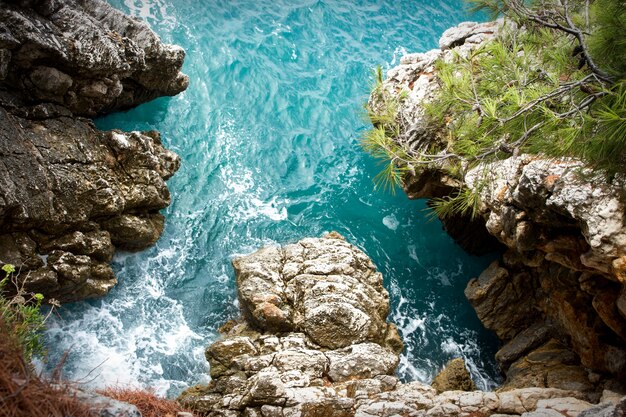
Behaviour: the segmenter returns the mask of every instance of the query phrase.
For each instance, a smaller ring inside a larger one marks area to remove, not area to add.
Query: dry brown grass
[[[182,408],[177,402],[159,397],[153,391],[123,387],[109,387],[105,389],[98,391],[101,394],[115,399],[121,401],[135,405],[139,410],[143,417],[176,417],[177,413],[183,411],[189,411]]]
[[[79,401],[70,392],[68,387],[39,378],[34,372],[30,364],[24,358],[23,348],[20,344],[11,326],[0,318],[0,417],[90,417],[94,416],[90,408]]]

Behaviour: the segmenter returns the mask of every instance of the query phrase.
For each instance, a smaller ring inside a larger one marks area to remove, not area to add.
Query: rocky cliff
[[[99,0],[26,1],[0,1],[0,199],[0,262],[14,264],[19,269],[18,282],[28,291],[42,292],[46,297],[69,301],[103,295],[117,282],[109,264],[115,249],[138,250],[154,244],[162,232],[164,220],[159,211],[170,203],[170,196],[165,181],[178,169],[180,161],[177,155],[163,147],[158,132],[141,132],[101,131],[85,118],[131,107],[159,96],[177,94],[188,86],[188,78],[180,72],[185,53],[180,47],[163,44],[146,24],[126,16]]]
[[[212,381],[208,386],[196,386],[183,393],[178,400],[199,415],[214,416],[313,417],[470,416],[477,417],[499,415],[534,417],[546,416],[594,416],[601,412],[606,416],[617,416],[626,408],[626,397],[605,389],[600,405],[594,405],[588,401],[600,398],[573,386],[568,389],[544,388],[513,389],[506,392],[477,392],[461,359],[454,361],[436,378],[433,387],[417,382],[401,383],[394,375],[402,345],[394,325],[386,322],[389,305],[388,294],[382,284],[382,276],[367,256],[334,232],[320,238],[309,238],[281,247],[271,246],[234,260],[242,320],[226,324],[221,330],[222,337],[206,349],[206,357],[210,364]]]
[[[507,159],[481,163],[461,177],[450,175],[443,162],[430,164],[417,172],[408,172],[404,180],[405,192],[412,198],[430,198],[452,195],[463,186],[478,192],[480,197],[480,217],[472,222],[467,218],[443,219],[445,226],[460,243],[491,244],[484,237],[494,238],[507,249],[503,257],[467,285],[466,294],[483,323],[500,337],[504,345],[496,356],[507,376],[504,389],[523,386],[550,387],[591,391],[606,378],[623,378],[626,371],[626,294],[625,283],[626,227],[623,178],[616,178],[610,184],[600,175],[573,158],[551,159],[538,155],[513,155]],[[439,60],[450,61],[454,53],[463,55],[496,37],[501,30],[509,29],[500,21],[481,24],[465,23],[444,33],[437,50],[405,56],[399,65],[388,72],[382,86],[388,94],[398,97],[402,131],[398,139],[406,149],[416,148],[436,139],[424,111],[424,104],[429,102],[440,87],[435,64]],[[376,111],[377,104],[373,95],[369,107]]]

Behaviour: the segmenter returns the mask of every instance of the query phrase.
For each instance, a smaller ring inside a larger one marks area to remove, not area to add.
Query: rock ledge
[[[271,246],[234,260],[240,304],[244,321],[227,323],[222,329],[222,337],[206,349],[206,357],[210,364],[212,381],[209,385],[190,388],[181,395],[178,401],[203,416],[292,417],[490,416],[504,413],[511,416],[548,416],[553,411],[572,417],[592,406],[584,392],[549,388],[514,389],[508,392],[445,391],[438,394],[436,388],[417,382],[402,384],[394,375],[402,345],[394,325],[386,322],[389,305],[387,292],[382,285],[382,276],[364,253],[333,232],[321,238],[309,238],[281,247]],[[468,390],[475,386],[462,375],[463,363],[456,361],[446,381],[449,390],[454,379]],[[606,407],[616,407],[607,401]]]
[[[12,263],[19,269],[18,282],[26,291],[39,292],[62,303],[105,295],[118,282],[109,264],[116,249],[139,250],[155,243],[163,231],[164,217],[158,212],[170,204],[170,195],[165,181],[179,169],[180,159],[176,154],[164,148],[158,132],[98,131],[91,121],[78,116],[93,116],[131,107],[159,96],[177,94],[187,87],[189,78],[180,72],[185,52],[178,46],[163,44],[145,23],[129,17],[98,0],[0,1],[0,226],[0,263]]]

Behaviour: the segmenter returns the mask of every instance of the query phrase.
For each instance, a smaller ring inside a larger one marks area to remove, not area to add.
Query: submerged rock
[[[109,264],[115,249],[140,250],[156,242],[163,229],[164,218],[158,211],[170,204],[170,195],[165,182],[179,168],[180,160],[176,154],[164,148],[157,132],[98,131],[92,122],[78,115],[93,116],[133,106],[162,95],[174,95],[187,88],[188,79],[180,70],[185,54],[180,47],[163,44],[146,24],[126,16],[100,0],[55,0],[54,2],[36,1],[0,2],[0,153],[2,157],[0,168],[0,262],[14,264],[19,271],[18,282],[27,291],[39,292],[63,302],[105,295],[117,282]]]

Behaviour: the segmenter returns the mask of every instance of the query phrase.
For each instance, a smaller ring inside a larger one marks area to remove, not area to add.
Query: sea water
[[[372,84],[372,69],[379,65],[388,70],[404,53],[425,51],[437,46],[437,39],[445,29],[471,17],[460,0],[322,0],[218,0],[111,0],[112,5],[149,23],[165,42],[179,44],[188,52],[183,69],[190,77],[189,89],[176,97],[159,99],[124,113],[118,113],[95,121],[100,129],[159,130],[166,146],[181,155],[182,167],[168,183],[173,203],[163,211],[167,219],[164,234],[155,246],[139,253],[117,253],[112,264],[120,283],[105,298],[63,306],[48,322],[49,368],[55,367],[66,351],[65,377],[89,386],[126,385],[155,388],[159,394],[174,396],[190,384],[208,381],[204,348],[217,338],[217,327],[239,314],[231,259],[265,245],[286,243],[336,230],[367,253],[383,273],[391,298],[390,320],[397,324],[406,345],[397,374],[404,380],[429,381],[451,357],[464,357],[479,388],[490,389],[498,380],[493,356],[497,341],[481,325],[463,293],[467,281],[481,272],[493,257],[468,257],[442,229],[440,222],[430,220],[424,201],[409,201],[401,191],[394,195],[374,188],[373,178],[381,167],[359,147],[360,137],[369,126],[363,107]]]

